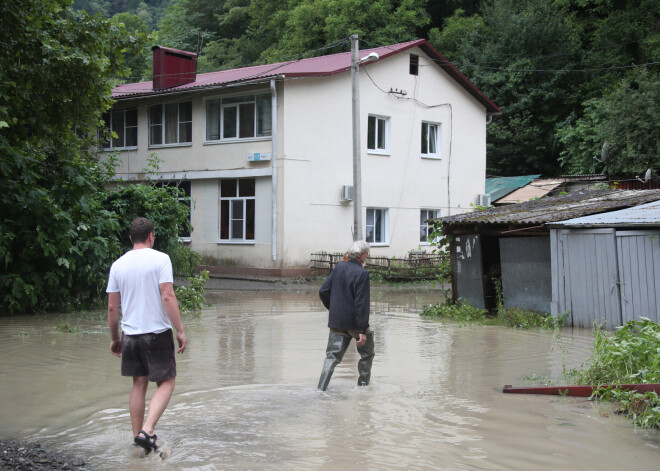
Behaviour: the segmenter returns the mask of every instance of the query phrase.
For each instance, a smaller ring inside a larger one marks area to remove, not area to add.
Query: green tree
[[[62,308],[73,299],[91,300],[100,293],[109,266],[106,262],[117,254],[119,247],[115,240],[107,236],[118,229],[116,219],[101,207],[99,194],[109,174],[91,153],[101,113],[110,106],[110,77],[123,73],[123,50],[133,45],[123,30],[100,17],[74,11],[67,0],[9,0],[0,3],[0,15],[3,19],[0,41],[3,53],[0,57],[0,171],[0,301],[4,312],[19,312]]]
[[[561,154],[560,161],[568,171],[576,173],[603,171],[612,176],[626,176],[643,175],[648,168],[660,170],[660,127],[657,122],[660,115],[660,75],[642,68],[632,72],[609,92],[601,97],[587,101],[584,107],[585,111],[582,117],[566,124],[557,134],[565,147]],[[604,163],[596,161],[593,156],[600,158],[602,147],[606,141],[609,156]]]
[[[151,54],[149,39],[149,34],[147,25],[140,16],[126,12],[115,14],[111,20],[114,24],[123,25],[127,33],[135,42],[135,47],[125,52],[124,59],[126,68],[126,72],[129,77],[128,82],[134,82],[146,79],[150,76]]]
[[[478,16],[466,18],[461,10],[447,20],[442,34],[436,34],[440,49],[447,43],[451,57],[460,70],[502,109],[503,115],[495,118],[488,128],[488,174],[513,175],[535,172],[551,175],[560,171],[557,159],[559,149],[555,135],[556,127],[570,112],[575,110],[579,101],[574,92],[577,78],[570,71],[575,68],[574,56],[578,49],[573,30],[552,4],[545,0],[531,0],[523,2],[500,0],[489,4],[482,12],[483,26]]]

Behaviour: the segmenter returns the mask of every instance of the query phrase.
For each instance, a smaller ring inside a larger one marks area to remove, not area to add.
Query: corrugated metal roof
[[[512,225],[541,225],[553,222],[616,210],[660,200],[660,190],[598,190],[576,192],[499,207],[494,207],[479,211],[444,217],[438,219],[442,224],[461,225],[472,225],[476,224],[489,225],[507,224]]]
[[[524,186],[540,176],[540,175],[511,176],[513,177],[490,177],[486,179],[485,192],[491,196],[491,202],[494,202],[519,188]]]
[[[539,198],[545,196],[565,182],[561,180],[539,179],[541,180],[536,180],[514,191],[497,201],[498,204],[513,204],[528,201],[534,198]]]
[[[640,226],[660,226],[660,200],[629,208],[598,214],[570,219],[556,222],[549,224],[550,227],[599,227]]]
[[[152,81],[143,82],[120,85],[112,90],[112,98],[117,99],[122,99],[176,92],[185,92],[196,89],[205,88],[217,88],[239,83],[261,80],[279,76],[292,77],[303,77],[333,75],[350,70],[351,62],[351,52],[346,52],[329,55],[297,60],[208,73],[198,74],[195,81],[190,83],[164,90],[154,90]],[[373,52],[377,52],[381,60],[387,57],[404,51],[414,47],[419,47],[440,67],[467,91],[486,107],[488,113],[500,114],[501,110],[482,92],[425,40],[421,39],[397,44],[369,49],[360,50],[359,55],[361,59]]]

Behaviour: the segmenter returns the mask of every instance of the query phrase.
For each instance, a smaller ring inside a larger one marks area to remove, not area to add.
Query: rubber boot
[[[351,338],[340,334],[336,332],[330,331],[326,351],[326,357],[318,385],[318,389],[324,391],[326,390],[335,368],[342,360],[344,354],[350,342]]]
[[[366,335],[366,343],[362,346],[357,348],[361,358],[358,363],[358,370],[359,376],[357,386],[364,386],[368,385],[370,381],[371,369],[374,356],[374,335],[373,331],[368,331]]]

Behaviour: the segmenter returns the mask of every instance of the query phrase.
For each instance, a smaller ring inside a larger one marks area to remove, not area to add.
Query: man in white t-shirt
[[[159,446],[154,428],[167,406],[174,390],[176,373],[172,324],[176,330],[176,336],[179,348],[176,353],[183,353],[187,345],[187,339],[181,320],[178,304],[173,287],[173,272],[169,255],[152,249],[155,239],[154,224],[146,218],[137,218],[130,224],[130,237],[134,248],[115,261],[111,267],[107,289],[108,297],[108,317],[111,339],[110,352],[121,358],[121,375],[133,377],[133,387],[130,395],[129,408],[135,444],[143,447],[146,451],[157,450]],[[145,400],[149,381],[156,382],[157,389],[151,400],[145,421]],[[121,338],[119,327],[119,310],[121,304]]]

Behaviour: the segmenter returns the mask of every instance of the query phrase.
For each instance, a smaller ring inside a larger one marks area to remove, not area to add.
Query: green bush
[[[576,372],[576,380],[581,384],[616,384],[639,383],[653,383],[660,382],[660,324],[645,318],[639,320],[631,321],[616,330],[614,334],[605,331],[600,327],[596,328],[593,352],[586,369]]]
[[[187,278],[190,282],[190,286],[180,286],[175,288],[175,294],[179,303],[181,311],[187,312],[190,311],[200,311],[204,306],[205,302],[204,293],[205,285],[209,277],[209,273],[207,270],[203,270],[199,275]]]
[[[599,325],[595,330],[595,335],[593,353],[585,369],[571,371],[570,376],[579,384],[588,384],[592,385],[654,383],[660,382],[660,324],[643,317],[642,319],[628,322],[613,333],[605,332]],[[606,388],[597,389],[594,395],[599,398],[617,403],[619,412],[625,414],[637,425],[646,428],[660,428],[660,400],[655,392],[642,393]]]
[[[189,219],[189,209],[179,202],[180,191],[174,187],[159,187],[148,182],[144,184],[134,184],[118,185],[107,193],[103,203],[107,210],[117,214],[120,229],[116,236],[122,242],[124,253],[132,248],[128,233],[130,224],[136,217],[146,217],[154,223],[156,236],[154,249],[167,253],[171,259],[175,275],[184,276],[192,275],[195,265],[199,263],[200,256],[183,245],[178,238],[182,229],[191,231]]]
[[[427,317],[433,317],[447,319],[457,322],[465,323],[470,322],[483,322],[486,318],[487,311],[482,309],[477,308],[465,301],[460,300],[456,303],[450,302],[439,304],[424,306],[420,316]]]

